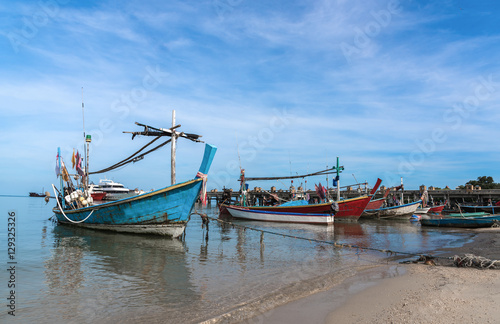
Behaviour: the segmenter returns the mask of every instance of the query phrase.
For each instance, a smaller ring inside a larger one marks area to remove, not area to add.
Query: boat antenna
[[[83,133],[83,141],[84,148],[83,146],[85,157],[85,173],[88,177],[88,169],[87,165],[88,159],[86,147],[86,136],[85,129],[84,110],[84,102],[83,91],[83,87],[81,87],[82,107],[82,113]],[[86,187],[84,181],[83,177],[82,179],[82,185],[84,188]]]
[[[241,161],[239,150],[239,145],[238,141],[237,132],[235,132],[236,141],[237,143],[236,142],[237,146],[237,151],[239,163],[239,167],[241,171],[242,168]]]
[[[84,106],[83,91],[83,87],[81,88],[82,104],[82,113],[83,129],[83,137],[85,141],[86,136],[85,132],[85,128],[84,113]]]
[[[84,110],[83,87],[82,86],[81,90],[82,98],[82,112],[83,132],[84,141],[85,163],[85,172],[84,174],[85,178],[82,177],[82,185],[85,191],[87,188],[89,181],[88,177],[89,175],[89,147],[91,139],[89,134],[89,138],[87,138],[85,131]]]

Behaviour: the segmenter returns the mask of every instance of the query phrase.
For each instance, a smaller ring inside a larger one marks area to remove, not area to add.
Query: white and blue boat
[[[387,207],[377,209],[373,210],[366,210],[364,211],[372,214],[376,216],[373,217],[382,218],[408,218],[412,216],[416,211],[419,206],[422,202],[422,200],[418,200],[418,201],[406,204]]]
[[[304,213],[288,212],[270,211],[255,209],[251,207],[231,206],[225,206],[232,217],[241,219],[272,222],[291,223],[313,224],[332,225],[334,221],[334,215],[329,213]]]

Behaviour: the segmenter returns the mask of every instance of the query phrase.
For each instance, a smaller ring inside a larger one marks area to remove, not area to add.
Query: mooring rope
[[[197,212],[192,213],[200,216],[205,223],[207,219],[216,221],[222,224],[225,224],[262,233],[297,239],[302,240],[306,240],[312,242],[332,245],[339,248],[351,248],[363,251],[364,250],[380,252],[385,253],[391,255],[400,255],[417,256],[421,258],[430,259],[435,259],[439,258],[446,259],[453,259],[450,257],[441,257],[415,253],[407,252],[395,251],[387,249],[380,249],[368,247],[363,247],[353,244],[342,243],[311,238],[309,238],[287,234],[280,233],[267,230],[259,229],[245,225],[237,224],[233,222],[207,216],[206,214],[202,214]]]
[[[85,221],[93,214],[94,210],[92,210],[88,216],[84,219],[79,221],[74,221],[67,217],[67,216],[64,212],[62,207],[61,206],[57,197],[56,189],[54,185],[52,183],[52,185],[56,199],[57,205],[59,209],[65,218],[72,223],[79,224],[77,223],[81,223]],[[62,199],[64,199],[63,197]]]
[[[267,230],[259,229],[245,225],[237,224],[233,222],[212,217],[195,211],[191,214],[197,214],[202,218],[202,222],[206,225],[208,232],[208,221],[213,220],[219,223],[254,231],[261,233],[261,244],[263,241],[263,233],[301,240],[306,240],[310,242],[333,245],[334,247],[341,248],[346,248],[357,249],[357,253],[364,251],[372,251],[385,253],[391,256],[396,255],[403,255],[415,257],[419,257],[420,258],[412,263],[417,263],[420,261],[428,265],[436,265],[433,259],[453,260],[453,264],[458,267],[473,267],[485,269],[495,269],[500,268],[500,260],[492,260],[471,254],[466,254],[462,257],[457,255],[451,257],[433,256],[428,254],[397,251],[386,249],[380,249],[369,247],[362,247],[357,245],[316,239],[280,233]],[[411,263],[412,261],[406,261],[402,263]]]

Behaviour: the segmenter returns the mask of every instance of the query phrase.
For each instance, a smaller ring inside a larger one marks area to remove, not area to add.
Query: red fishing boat
[[[307,200],[296,201],[292,201],[276,206],[244,206],[250,210],[261,211],[267,211],[289,213],[309,214],[328,213],[335,213],[335,221],[357,221],[363,212],[380,185],[382,179],[378,179],[374,187],[369,195],[353,198],[315,204],[309,204]],[[221,205],[221,210],[227,209],[227,205]]]
[[[285,204],[276,206],[256,206],[246,207],[251,210],[294,213],[307,214],[327,213],[334,212],[335,207],[334,202],[327,202],[328,203],[296,205],[289,205]],[[346,199],[335,202],[338,206],[338,210],[335,214],[335,221],[343,220],[350,221],[357,221],[369,202],[370,202],[371,196],[362,196],[356,198]]]
[[[430,208],[428,211],[428,213],[439,214],[441,213],[446,205],[447,204],[444,204],[442,205],[431,207]]]
[[[91,198],[92,196],[93,200],[102,201],[104,197],[105,197],[107,193],[105,192],[95,192],[91,193]]]

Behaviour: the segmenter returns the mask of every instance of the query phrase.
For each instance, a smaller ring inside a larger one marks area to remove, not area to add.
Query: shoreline
[[[460,322],[481,323],[496,323],[500,317],[500,310],[497,306],[500,302],[500,272],[493,269],[461,268],[455,267],[452,260],[438,259],[435,266],[418,263],[381,265],[375,268],[362,271],[331,289],[308,296],[278,307],[254,318],[263,323],[328,323],[452,323]],[[494,260],[500,260],[500,228],[495,228],[463,230],[475,234],[471,242],[466,243],[461,247],[443,249],[440,257],[451,257],[458,255],[472,254]]]

